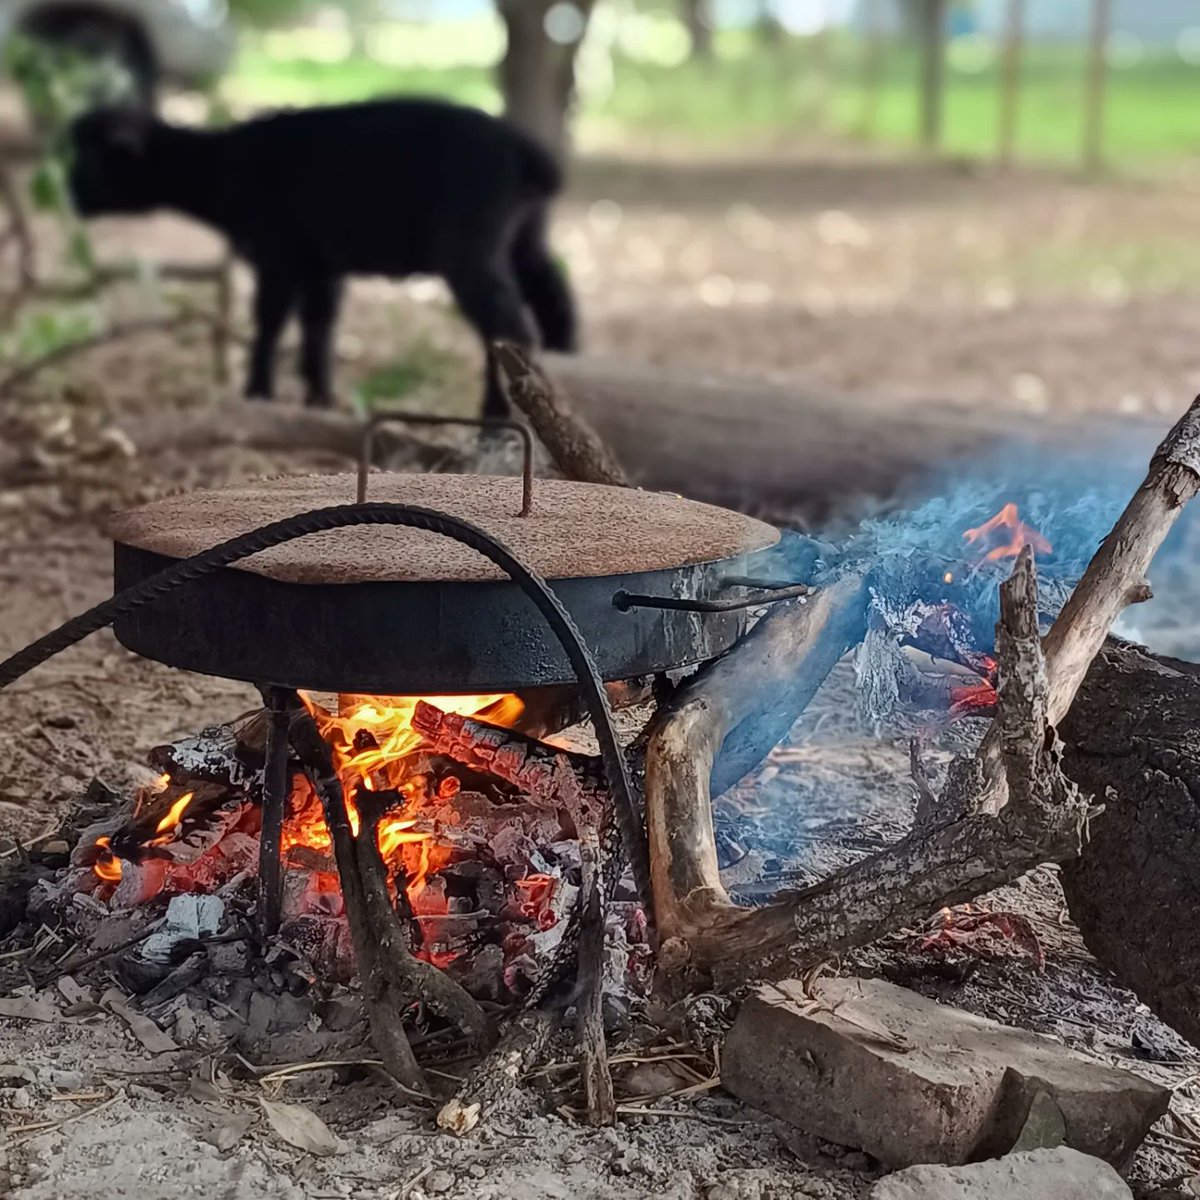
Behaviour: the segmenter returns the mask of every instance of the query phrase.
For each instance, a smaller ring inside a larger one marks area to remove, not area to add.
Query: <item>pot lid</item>
[[[536,480],[531,515],[520,517],[521,480],[509,476],[372,474],[370,501],[409,504],[445,512],[482,527],[547,579],[591,578],[669,569],[726,559],[768,548],[778,542],[779,531],[765,523],[728,510],[663,493],[557,480]],[[112,516],[108,528],[115,542],[181,560],[265,524],[311,510],[356,502],[356,476],[341,474],[274,477],[230,487],[175,495]],[[397,581],[468,582],[506,579],[501,570],[469,548],[427,531],[395,526],[363,526],[323,532],[300,538],[241,561],[236,567],[283,583],[344,584]]]

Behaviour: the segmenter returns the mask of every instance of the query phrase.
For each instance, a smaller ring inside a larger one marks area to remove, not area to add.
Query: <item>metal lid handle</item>
[[[522,485],[522,504],[518,516],[527,517],[531,513],[533,498],[533,459],[534,445],[531,431],[525,424],[511,417],[488,417],[470,418],[436,414],[415,414],[388,411],[374,414],[368,420],[364,428],[358,465],[357,488],[357,503],[362,504],[366,502],[368,482],[373,455],[376,431],[382,424],[421,424],[437,426],[454,425],[484,429],[503,429],[518,434],[523,448]]]

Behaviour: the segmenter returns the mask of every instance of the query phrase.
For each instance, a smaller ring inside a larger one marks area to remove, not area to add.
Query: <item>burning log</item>
[[[423,736],[432,753],[442,754],[470,768],[489,773],[517,787],[534,800],[553,808],[566,807],[575,821],[598,825],[607,801],[607,786],[599,760],[590,756],[575,754],[540,743],[511,729],[495,726],[457,714],[445,712],[424,701],[417,701],[412,718],[412,728]]]
[[[568,812],[580,841],[582,878],[579,907],[577,1002],[582,1074],[589,1118],[594,1125],[611,1125],[616,1113],[612,1079],[608,1064],[602,1013],[604,948],[607,905],[598,832],[607,808],[607,787],[599,760],[558,750],[511,731],[455,714],[445,713],[424,702],[418,702],[412,718],[413,728],[422,734],[433,749],[475,769],[487,770],[518,787],[532,798]],[[463,1109],[453,1109],[447,1127],[457,1129],[466,1120]],[[507,1053],[496,1060],[493,1071],[507,1072],[513,1058]],[[476,1082],[486,1090],[497,1086],[484,1075]]]
[[[388,896],[386,872],[377,846],[380,809],[367,803],[357,839],[352,831],[342,783],[334,767],[332,751],[322,736],[312,715],[293,697],[290,738],[299,759],[310,772],[322,803],[334,850],[373,1038],[387,1070],[402,1085],[425,1092],[424,1080],[401,1025],[401,1014],[414,1000],[425,1000],[434,1011],[454,1022],[473,1043],[485,1046],[495,1039],[490,1023],[476,1002],[456,983],[436,968],[413,957],[404,944],[404,931]]]

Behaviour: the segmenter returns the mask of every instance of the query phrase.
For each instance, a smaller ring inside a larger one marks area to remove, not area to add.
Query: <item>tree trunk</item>
[[[941,139],[944,92],[944,73],[946,26],[946,0],[922,0],[920,11],[920,44],[921,66],[920,103],[920,141],[923,149],[930,151],[938,149]]]
[[[1200,904],[1200,666],[1154,656],[1140,648],[1110,641],[1092,666],[1060,730],[1066,743],[1064,769],[1082,790],[1092,793],[1105,810],[1090,823],[1090,838],[1080,859],[1063,865],[1062,878],[1071,913],[1092,953],[1153,1011],[1193,1044],[1200,1046],[1200,924],[1194,919]]]
[[[712,12],[710,0],[682,0],[682,19],[690,38],[690,53],[693,60],[707,61],[713,57],[713,35]]]
[[[1131,454],[1150,453],[1161,435],[1161,426],[1147,420],[1093,417],[1086,423],[1051,415],[1036,420],[1003,408],[966,408],[931,400],[918,404],[864,394],[814,390],[802,384],[776,384],[743,377],[584,356],[542,355],[540,365],[574,411],[594,429],[636,485],[681,492],[689,497],[735,508],[746,504],[788,512],[802,506],[812,511],[857,497],[891,495],[899,486],[926,478],[931,468],[1019,444],[1061,447],[1064,454],[1084,453],[1106,444],[1126,446]]]
[[[556,3],[552,0],[497,0],[497,7],[506,27],[507,47],[499,68],[499,80],[505,103],[505,115],[561,159],[567,150],[567,122],[575,91],[575,58],[583,39],[594,0],[573,0],[568,4]],[[552,19],[547,30],[547,17],[552,8],[564,15],[560,26]],[[571,28],[571,9],[575,15],[577,28]]]

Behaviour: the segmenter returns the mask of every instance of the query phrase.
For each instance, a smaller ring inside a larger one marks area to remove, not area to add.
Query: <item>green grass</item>
[[[609,67],[584,71],[585,94],[580,124],[583,134],[669,136],[703,145],[739,145],[754,141],[802,140],[814,133],[850,133],[901,146],[915,144],[917,58],[908,46],[889,46],[871,123],[865,127],[861,48],[848,38],[836,39],[823,48],[803,39],[789,39],[776,48],[765,47],[746,32],[722,34],[717,62],[672,65],[614,54]],[[388,65],[362,57],[320,61],[267,54],[261,43],[249,43],[226,90],[233,98],[253,106],[331,102],[399,92],[442,94],[495,110],[500,105],[490,64],[494,47],[481,34],[437,25],[422,28],[420,42],[401,60]],[[1200,153],[1200,69],[1164,52],[1111,71],[1106,126],[1106,156],[1113,165],[1164,163]],[[1082,47],[1034,46],[1026,51],[1018,129],[1018,159],[1074,165],[1081,157],[1084,52]],[[997,68],[994,59],[961,43],[952,49],[947,74],[943,152],[985,160],[996,154]],[[456,42],[469,49],[455,62]],[[423,65],[421,53],[444,66]]]
[[[411,395],[424,387],[442,384],[460,368],[459,362],[453,355],[426,341],[415,342],[403,356],[375,370],[358,382],[355,390],[357,399],[363,408],[369,411],[388,406]]]

